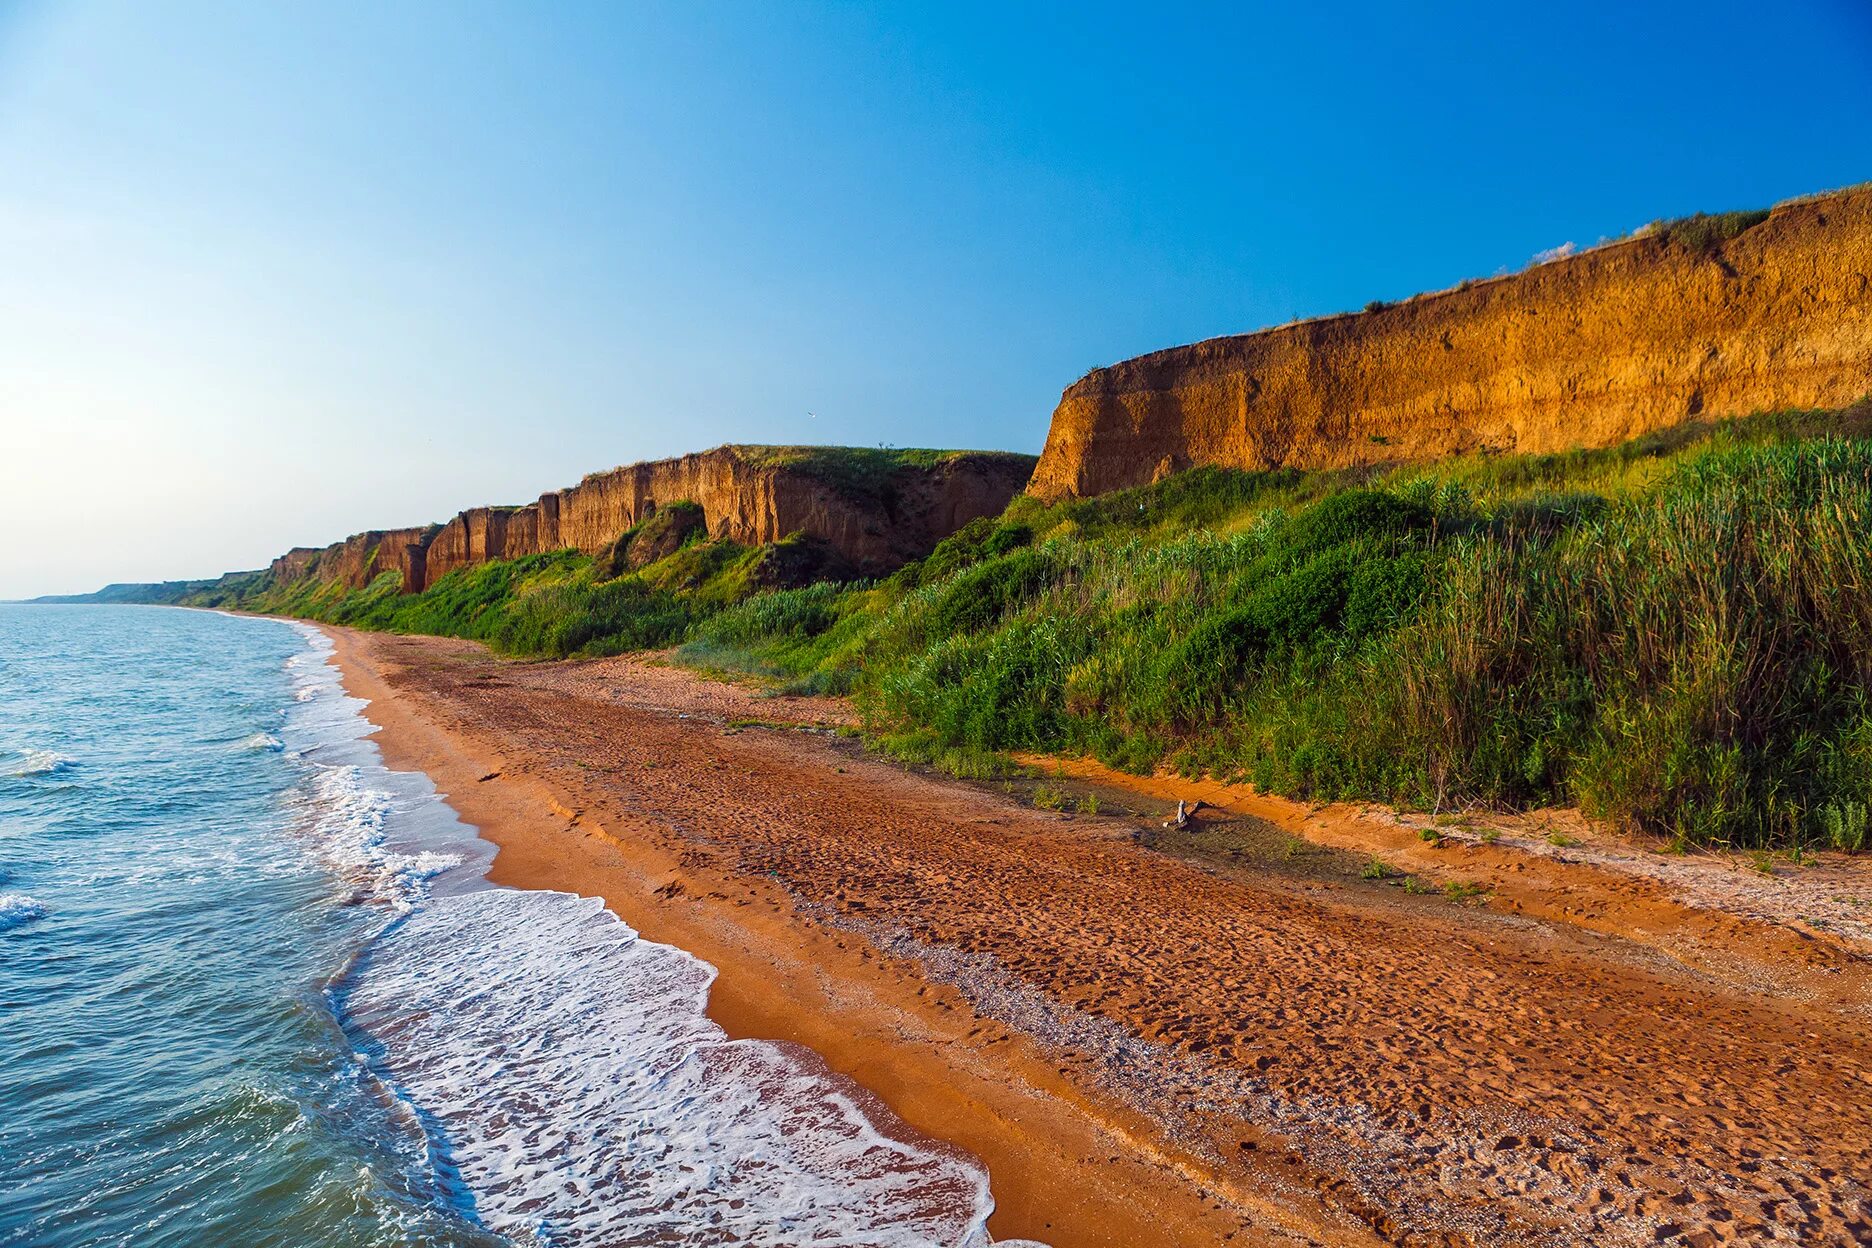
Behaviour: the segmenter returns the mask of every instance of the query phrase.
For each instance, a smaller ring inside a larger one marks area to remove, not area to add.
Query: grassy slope
[[[696,666],[753,673],[794,687],[850,692],[890,749],[970,774],[993,770],[1000,750],[1084,751],[1137,771],[1164,764],[1246,778],[1269,790],[1316,797],[1367,796],[1409,805],[1578,803],[1589,812],[1697,843],[1862,846],[1872,797],[1872,552],[1872,407],[1841,413],[1793,413],[1675,431],[1609,450],[1542,457],[1481,457],[1353,473],[1190,471],[1156,486],[1050,506],[1019,498],[998,521],[978,521],[888,581],[759,593],[761,552],[699,540],[631,575],[567,551],[461,570],[420,595],[399,595],[393,575],[360,592],[310,586],[248,599],[248,606],[358,625],[480,638],[516,655],[599,654],[682,642],[677,657]]]
[[[1008,748],[1087,752],[1140,771],[1160,764],[1246,777],[1266,789],[1313,797],[1370,796],[1409,805],[1578,803],[1589,812],[1697,843],[1862,845],[1872,793],[1872,549],[1863,538],[1872,522],[1872,412],[1787,414],[1717,427],[1691,427],[1610,450],[1544,457],[1480,457],[1356,474],[1195,470],[1153,487],[1049,507],[1019,499],[997,525],[979,523],[885,585],[764,595],[700,622],[681,654],[695,661],[856,693],[870,722],[903,752],[971,771]]]

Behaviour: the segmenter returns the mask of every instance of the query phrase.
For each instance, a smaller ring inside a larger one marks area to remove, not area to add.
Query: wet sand
[[[333,631],[349,690],[366,698],[389,764],[428,772],[462,815],[499,846],[496,881],[600,895],[645,936],[681,946],[721,968],[709,1012],[732,1034],[803,1042],[875,1094],[914,1129],[965,1147],[988,1165],[998,1206],[991,1230],[1057,1244],[1846,1244],[1872,1236],[1872,1019],[1867,1016],[1867,944],[1848,921],[1872,896],[1861,864],[1826,863],[1820,884],[1717,879],[1713,863],[1623,868],[1608,845],[1562,852],[1516,827],[1485,844],[1475,827],[1449,826],[1439,847],[1385,812],[1310,808],[1219,790],[1193,830],[1162,830],[1156,818],[1042,812],[1008,794],[919,775],[871,758],[831,730],[850,715],[838,701],[773,698],[629,659],[566,664],[506,664],[465,643]],[[1145,803],[1202,794],[1179,780],[1136,781],[1074,764],[1071,780],[1122,787]],[[1345,870],[1381,852],[1412,880],[1476,885],[1466,901]]]

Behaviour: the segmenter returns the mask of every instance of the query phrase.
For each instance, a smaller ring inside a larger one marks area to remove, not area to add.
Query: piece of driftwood
[[[1205,807],[1206,803],[1200,799],[1188,805],[1180,799],[1174,817],[1164,822],[1162,826],[1167,829],[1174,827],[1180,829],[1187,827],[1196,813]]]

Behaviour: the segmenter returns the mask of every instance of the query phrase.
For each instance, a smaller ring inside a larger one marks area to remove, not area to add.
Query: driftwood
[[[1174,817],[1165,821],[1162,826],[1166,829],[1174,827],[1179,829],[1186,828],[1195,814],[1205,807],[1206,803],[1200,799],[1188,805],[1180,799]]]

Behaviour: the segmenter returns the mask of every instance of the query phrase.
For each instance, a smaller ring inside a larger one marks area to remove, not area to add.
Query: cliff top
[[[1038,457],[1018,452],[953,449],[859,447],[830,445],[724,444],[709,449],[661,460],[639,461],[587,474],[580,484],[643,465],[727,455],[755,469],[792,469],[833,483],[856,474],[871,475],[906,468],[930,468],[966,457],[979,457],[1033,463]]]
[[[849,499],[879,498],[885,493],[894,475],[905,470],[928,470],[963,461],[1004,465],[1008,471],[1030,476],[1039,457],[1016,452],[918,448],[877,448],[827,445],[726,444],[666,460],[642,461],[586,475],[581,486],[617,473],[651,465],[728,457],[755,471],[787,472],[814,481]]]
[[[874,448],[831,446],[772,446],[730,445],[719,449],[730,451],[753,468],[793,471],[848,495],[876,495],[894,473],[906,469],[930,469],[965,459],[998,461],[1029,474],[1038,457],[1005,451],[944,450],[920,448]]]
[[[1245,332],[1220,335],[1153,351],[1090,370],[1065,390],[1066,395],[1100,393],[1136,384],[1138,378],[1161,366],[1183,366],[1228,354],[1229,349],[1252,339],[1358,327],[1384,316],[1428,312],[1442,302],[1548,275],[1564,280],[1570,272],[1621,258],[1659,258],[1674,251],[1714,256],[1721,247],[1761,227],[1797,217],[1806,222],[1835,208],[1863,206],[1872,202],[1872,181],[1830,191],[1784,199],[1768,209],[1744,210],[1655,221],[1629,235],[1534,261],[1520,271],[1464,280],[1450,287],[1416,293],[1395,301],[1375,301],[1362,310],[1343,311],[1298,319]]]

